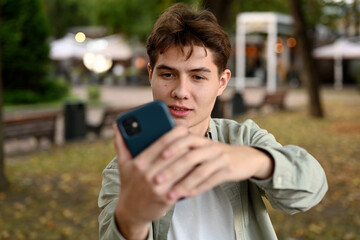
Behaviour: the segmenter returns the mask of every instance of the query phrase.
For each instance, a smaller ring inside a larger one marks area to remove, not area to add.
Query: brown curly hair
[[[214,63],[218,68],[219,74],[225,70],[231,51],[231,45],[227,34],[218,23],[216,18],[209,10],[203,10],[196,12],[186,5],[182,3],[178,3],[167,9],[157,20],[150,35],[147,40],[147,53],[149,57],[151,69],[153,68],[157,60],[159,54],[163,53],[170,47],[179,47],[184,54],[183,47],[190,46],[190,49],[186,56],[188,60],[193,52],[193,46],[202,46],[212,51],[214,58]]]

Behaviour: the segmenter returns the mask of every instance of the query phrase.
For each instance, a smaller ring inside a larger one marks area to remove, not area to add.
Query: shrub
[[[67,96],[69,92],[69,86],[65,79],[60,78],[53,80],[47,80],[41,81],[37,90],[29,89],[4,89],[4,105],[21,104],[31,104],[38,103],[55,101],[63,98]]]
[[[87,90],[88,95],[88,99],[91,101],[96,101],[100,100],[100,90],[99,86],[95,85],[90,85]]]
[[[15,92],[25,92],[29,93],[33,91],[37,91],[41,82],[45,81],[47,72],[49,47],[48,39],[49,35],[49,30],[46,18],[42,6],[42,0],[4,0],[0,2],[0,6],[2,13],[2,20],[0,29],[3,82],[4,89],[11,90]],[[32,93],[27,96],[33,95]]]
[[[70,89],[69,85],[66,80],[65,78],[59,77],[52,81],[44,81],[40,83],[40,92],[44,101],[52,101],[56,100],[61,99],[68,95]]]

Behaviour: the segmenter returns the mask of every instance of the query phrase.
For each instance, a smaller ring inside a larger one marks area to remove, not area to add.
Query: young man
[[[253,121],[249,120],[241,124],[231,120],[221,119],[211,119],[210,115],[217,96],[221,95],[228,83],[231,73],[226,67],[231,48],[227,35],[218,24],[214,16],[208,11],[195,12],[181,3],[166,10],[157,21],[147,42],[147,50],[150,60],[148,71],[154,99],[163,100],[168,106],[177,126],[136,157],[132,158],[116,126],[114,139],[117,156],[104,170],[102,187],[99,199],[99,207],[103,209],[99,217],[100,231],[100,239],[194,239],[198,240],[268,239],[277,239],[262,199],[264,195],[273,207],[291,214],[308,209],[319,203],[327,190],[327,181],[323,170],[317,161],[302,148],[295,146],[281,146],[272,135],[258,127]]]

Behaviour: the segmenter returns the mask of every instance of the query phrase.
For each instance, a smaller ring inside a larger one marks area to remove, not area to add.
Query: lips
[[[173,106],[169,106],[170,113],[175,117],[185,117],[189,115],[192,111],[193,110],[183,106],[178,106],[174,105]]]

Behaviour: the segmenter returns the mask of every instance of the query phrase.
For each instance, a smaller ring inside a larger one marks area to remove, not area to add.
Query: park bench
[[[39,141],[43,137],[49,138],[50,142],[55,143],[55,139],[56,121],[61,111],[53,111],[49,112],[41,112],[28,114],[12,115],[5,115],[3,120],[4,126],[4,140],[15,139],[21,139],[31,137],[35,137]]]
[[[285,99],[287,92],[287,88],[282,88],[272,93],[266,93],[263,98],[261,102],[259,104],[251,105],[247,105],[248,110],[249,109],[253,109],[260,110],[262,107],[269,106],[273,107],[275,109],[284,109],[285,107]]]
[[[131,109],[131,107],[123,108],[125,107],[107,107],[104,112],[101,118],[100,123],[96,124],[87,122],[86,124],[87,126],[87,132],[94,133],[99,137],[100,137],[101,133],[104,128],[111,127],[112,125],[116,120],[119,115],[126,111]]]
[[[212,117],[233,117],[234,113],[234,101],[242,101],[236,103],[240,105],[238,108],[241,108],[241,112],[245,112],[248,110],[254,109],[258,111],[264,107],[269,106],[275,109],[280,109],[280,110],[285,108],[285,99],[287,92],[287,88],[281,88],[276,91],[272,93],[265,93],[260,102],[255,104],[250,104],[245,101],[241,96],[234,99],[234,96],[227,95],[218,97],[212,113]],[[232,109],[232,113],[230,113],[231,111]]]

